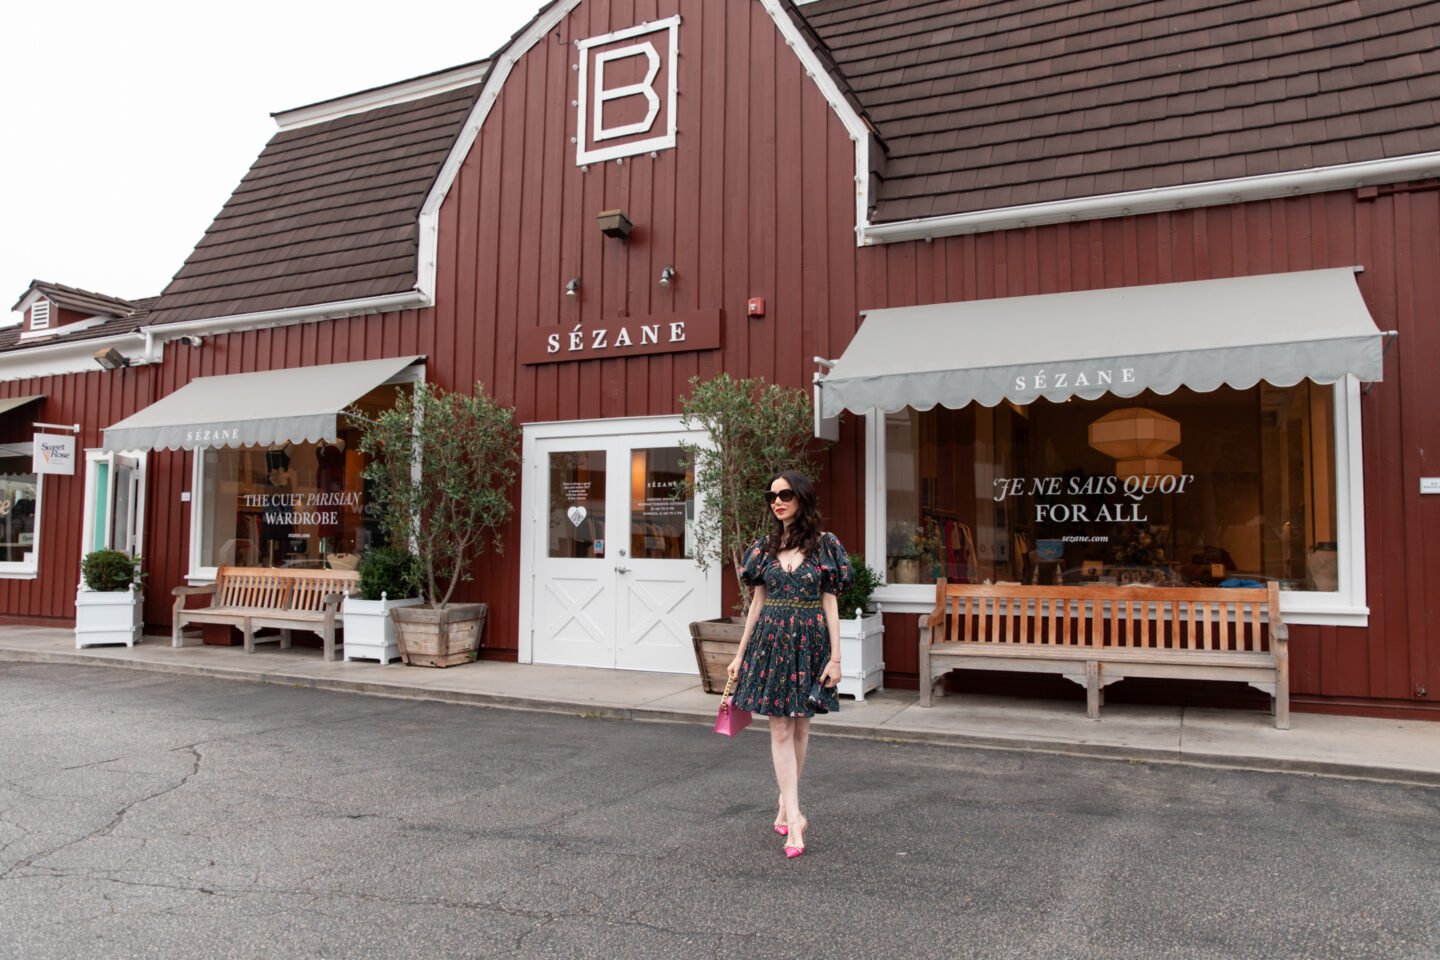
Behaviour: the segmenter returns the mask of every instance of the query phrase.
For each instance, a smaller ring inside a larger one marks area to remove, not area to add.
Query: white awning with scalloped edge
[[[186,449],[331,441],[338,438],[337,413],[423,357],[402,357],[196,378],[170,395],[105,429],[102,450]]]
[[[1352,374],[1364,382],[1382,379],[1383,339],[1361,297],[1352,267],[864,311],[862,325],[840,359],[819,379],[822,417],[837,417],[841,411],[960,408],[974,402],[991,407],[1006,399],[1021,405],[1037,400],[1094,399],[1108,393],[1130,398],[1148,389],[1165,395],[1182,386],[1206,393],[1223,385],[1244,389],[1262,380],[1285,387],[1306,379],[1325,384]]]

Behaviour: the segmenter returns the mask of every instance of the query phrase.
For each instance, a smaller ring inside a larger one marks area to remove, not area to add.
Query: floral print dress
[[[764,538],[748,549],[741,571],[741,579],[750,586],[765,586],[765,601],[744,652],[733,701],[736,707],[769,716],[812,717],[815,713],[805,704],[809,691],[822,674],[831,655],[830,639],[821,602],[821,593],[842,594],[854,577],[845,549],[832,533],[823,533],[818,546],[791,572],[766,551]],[[834,687],[821,687],[821,703],[833,712],[840,708]]]

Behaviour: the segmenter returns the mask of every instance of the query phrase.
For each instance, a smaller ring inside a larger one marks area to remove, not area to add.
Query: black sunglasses
[[[795,491],[789,488],[778,491],[768,490],[763,493],[764,497],[767,504],[773,504],[777,498],[783,502],[788,503],[795,499]]]

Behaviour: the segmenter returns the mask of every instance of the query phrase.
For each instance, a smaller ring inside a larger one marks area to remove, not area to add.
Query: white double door
[[[697,503],[676,496],[677,487],[687,479],[680,441],[699,442],[699,437],[678,430],[673,418],[628,418],[624,420],[527,426],[528,553],[532,575],[529,626],[532,662],[693,674],[697,670],[689,628],[690,621],[720,616],[719,568],[702,571],[693,560],[693,524]],[[599,432],[552,436],[543,433],[581,427]]]

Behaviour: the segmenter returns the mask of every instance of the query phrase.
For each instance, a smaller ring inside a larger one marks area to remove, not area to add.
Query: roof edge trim
[[[429,297],[415,290],[400,293],[267,311],[141,326],[140,330],[147,338],[147,342],[166,342],[187,334],[219,334],[266,327],[282,326],[409,309],[420,309],[434,305]]]
[[[489,68],[491,60],[483,60],[411,79],[313,104],[272,113],[278,129],[284,131],[321,123],[395,104],[424,98],[481,82]]]
[[[96,352],[107,347],[114,347],[129,360],[132,367],[147,364],[143,335],[136,331],[85,340],[68,340],[39,343],[32,346],[0,353],[0,381],[20,380],[73,373],[102,372],[93,358]]]
[[[930,239],[1067,222],[1112,218],[1332,191],[1440,175],[1440,151],[1255,176],[1164,187],[879,224],[864,223],[859,240],[864,245]]]

